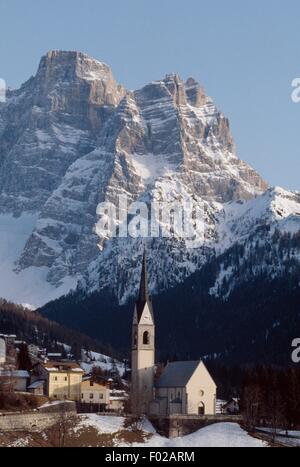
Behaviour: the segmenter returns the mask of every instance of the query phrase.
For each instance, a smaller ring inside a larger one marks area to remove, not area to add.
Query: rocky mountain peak
[[[166,96],[168,95],[172,96],[175,105],[179,106],[190,105],[194,107],[200,107],[206,104],[212,100],[206,95],[204,88],[191,76],[187,81],[182,80],[178,73],[172,73],[167,75],[161,80],[155,81],[151,83],[150,87],[146,85],[145,90],[151,89],[156,91],[160,97]]]
[[[108,65],[94,59],[83,53],[75,51],[67,51],[51,50],[46,55],[41,58],[37,74],[38,77],[57,81],[61,79],[69,81],[75,80],[76,78],[97,80],[106,79],[112,77],[112,72]]]
[[[130,93],[116,82],[108,66],[79,52],[51,51],[41,59],[37,74],[18,90],[10,93],[7,104],[0,108],[0,216],[4,216],[2,224],[15,231],[18,247],[13,249],[8,262],[2,262],[13,276],[11,280],[19,295],[12,292],[6,297],[18,301],[26,283],[37,284],[31,302],[35,305],[69,291],[80,280],[89,291],[101,287],[113,289],[121,300],[126,300],[134,291],[129,275],[132,259],[139,257],[139,242],[133,239],[121,241],[100,238],[95,227],[98,221],[97,208],[100,202],[118,202],[118,195],[127,195],[130,201],[153,200],[178,200],[190,195],[197,203],[205,203],[205,238],[199,248],[191,251],[181,239],[156,239],[152,246],[153,270],[159,271],[152,285],[152,292],[171,286],[183,280],[202,266],[215,249],[218,238],[231,238],[226,242],[232,244],[237,232],[227,204],[260,200],[268,187],[258,173],[237,157],[228,119],[218,109],[199,83],[193,77],[183,81],[178,74],[171,74]],[[232,215],[235,219],[243,213],[236,208]],[[228,234],[226,226],[232,226],[233,234]],[[17,224],[24,234],[18,235]],[[219,224],[225,225],[225,232],[220,229]],[[7,220],[11,215],[16,221]]]
[[[208,102],[209,98],[207,97],[204,88],[193,78],[191,77],[186,80],[185,85],[185,90],[187,98],[188,103],[193,106],[196,107],[200,107],[204,105]]]
[[[72,102],[84,99],[95,105],[108,105],[117,106],[125,93],[125,89],[116,82],[109,66],[92,58],[87,55],[80,52],[66,51],[50,51],[41,59],[35,81],[34,87],[40,91],[39,96],[40,100],[52,98],[51,110],[61,109],[72,114]]]

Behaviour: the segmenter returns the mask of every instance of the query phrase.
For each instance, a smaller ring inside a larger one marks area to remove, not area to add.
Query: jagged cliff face
[[[0,208],[2,212],[13,212],[16,216],[25,211],[37,211],[41,210],[55,189],[59,187],[66,172],[73,162],[94,149],[98,132],[121,100],[125,92],[114,80],[108,67],[79,53],[50,52],[42,59],[36,76],[28,81],[17,91],[8,91],[7,103],[0,107],[2,122],[0,145]]]
[[[15,280],[27,284],[29,271],[33,274],[32,287],[32,303],[40,304],[74,287],[78,281],[89,290],[107,286],[113,288],[120,300],[124,301],[135,292],[139,274],[131,265],[139,261],[142,250],[141,242],[129,239],[105,241],[97,236],[95,228],[98,218],[96,212],[99,203],[105,201],[117,202],[117,195],[126,194],[131,201],[143,200],[172,201],[188,196],[205,205],[205,235],[199,248],[191,250],[179,239],[156,239],[151,242],[150,271],[152,291],[174,285],[202,266],[210,255],[221,248],[227,203],[250,200],[260,196],[268,186],[255,171],[237,157],[228,121],[196,81],[191,78],[184,82],[175,74],[151,83],[138,91],[130,92],[117,84],[108,66],[77,52],[49,52],[41,61],[37,74],[16,91],[9,91],[6,105],[0,103],[0,211],[6,220],[11,214],[22,223],[23,216],[31,216],[14,258]],[[30,301],[30,293],[23,300],[21,296],[11,297],[21,301]],[[43,295],[43,284],[46,284],[47,293]],[[33,292],[36,281],[39,291]]]

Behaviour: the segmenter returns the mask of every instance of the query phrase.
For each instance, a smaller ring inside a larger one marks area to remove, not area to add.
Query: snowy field
[[[109,416],[102,416],[95,414],[83,414],[78,416],[77,420],[73,420],[72,425],[68,431],[66,439],[66,446],[75,447],[99,447],[103,446],[118,447],[142,447],[165,448],[185,448],[208,447],[267,447],[268,443],[252,437],[237,424],[231,423],[218,423],[201,429],[194,433],[187,436],[173,439],[169,439],[158,434],[152,425],[148,420],[144,420],[140,431],[136,432],[130,427],[124,428],[125,417]],[[53,432],[51,429],[42,431],[38,433],[15,433],[13,432],[8,435],[5,433],[0,433],[0,446],[13,447],[43,447],[56,446],[53,442]]]
[[[136,443],[131,446],[138,447],[163,447],[167,448],[178,447],[252,447],[267,447],[267,444],[260,440],[253,438],[237,424],[231,423],[221,423],[209,426],[187,436],[173,439],[169,439],[159,435],[148,420],[144,420],[142,430],[151,437],[144,443]],[[81,423],[75,429],[92,426],[97,429],[100,433],[115,433],[121,429],[125,420],[120,417],[101,416],[94,414],[83,415]],[[125,447],[129,445],[124,443],[118,446]]]

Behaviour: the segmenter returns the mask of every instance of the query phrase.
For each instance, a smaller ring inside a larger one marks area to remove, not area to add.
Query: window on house
[[[83,399],[84,398],[84,394],[81,394],[81,398]]]
[[[63,379],[66,381],[69,379],[66,377]]]
[[[94,386],[94,382],[92,381],[90,381],[90,385],[91,387]]]
[[[104,395],[101,393],[100,392],[99,397],[100,399],[104,399]]]
[[[145,331],[143,335],[143,345],[149,345],[150,343],[150,335],[148,331]]]
[[[90,399],[93,399],[94,398],[94,394],[92,393],[90,393]]]
[[[58,377],[56,376],[55,375],[53,379],[55,380],[53,381],[58,381]]]

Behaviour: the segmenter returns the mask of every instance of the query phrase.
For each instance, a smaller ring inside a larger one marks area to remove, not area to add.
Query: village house
[[[9,391],[22,392],[26,392],[28,383],[30,379],[30,373],[26,371],[20,370],[0,370],[0,380],[5,390]]]
[[[82,381],[81,386],[81,397],[80,401],[84,404],[91,404],[99,406],[99,411],[105,411],[109,402],[110,389],[107,384],[103,383],[94,382],[93,378],[87,378]]]
[[[15,362],[16,354],[15,345],[16,335],[14,335],[0,334],[0,338],[2,342],[1,346],[2,348],[2,363],[0,363],[1,366],[4,367],[4,365],[14,369],[15,367]],[[5,362],[4,359],[4,350],[5,352]],[[4,345],[3,343],[4,340]]]
[[[240,412],[240,408],[239,399],[235,398],[233,398],[231,399],[223,405],[222,409],[222,413],[232,415],[237,414]]]
[[[216,415],[216,396],[217,386],[202,361],[190,361],[169,363],[155,383],[155,327],[152,303],[148,290],[146,255],[144,253],[141,279],[138,299],[135,305],[132,328],[132,366],[131,399],[132,411],[138,414],[165,415],[179,414],[186,415]]]
[[[38,381],[45,381],[45,394],[50,398],[61,400],[68,399],[66,400],[80,401],[81,397],[81,385],[84,372],[76,362],[61,362],[49,361],[45,363],[38,363],[33,367],[31,383],[30,387],[33,392],[36,389],[31,385]]]
[[[5,364],[6,360],[6,343],[4,339],[2,338],[0,338],[0,367]]]
[[[124,390],[113,390],[110,392],[109,401],[109,411],[120,413],[124,411],[126,401],[128,400],[128,396],[126,391]]]
[[[5,340],[7,346],[10,345],[14,346],[15,344],[16,338],[17,336],[13,334],[7,335],[9,334],[0,334],[0,338]]]
[[[17,341],[15,336],[1,335],[0,342],[0,380],[1,386],[4,390],[28,392],[34,395],[42,395],[47,396],[51,399],[75,401],[79,402],[83,405],[89,405],[88,410],[119,412],[123,411],[127,395],[126,391],[111,389],[113,379],[97,378],[89,376],[84,377],[84,371],[77,362],[66,360],[61,360],[61,353],[48,353],[48,356],[59,357],[48,360],[39,357],[46,353],[44,349],[41,349],[36,345],[30,343],[28,346],[28,351],[31,358],[35,363],[30,373],[26,371],[20,371],[15,369],[16,365],[16,358],[15,347],[25,343],[22,341]],[[8,358],[7,351],[8,347],[12,352],[11,358]]]
[[[27,387],[27,391],[32,394],[37,395],[42,395],[46,394],[46,381],[44,380],[37,380],[33,382]]]
[[[47,358],[52,361],[60,361],[62,358],[62,353],[58,352],[53,353],[52,351],[51,353],[47,353]]]

